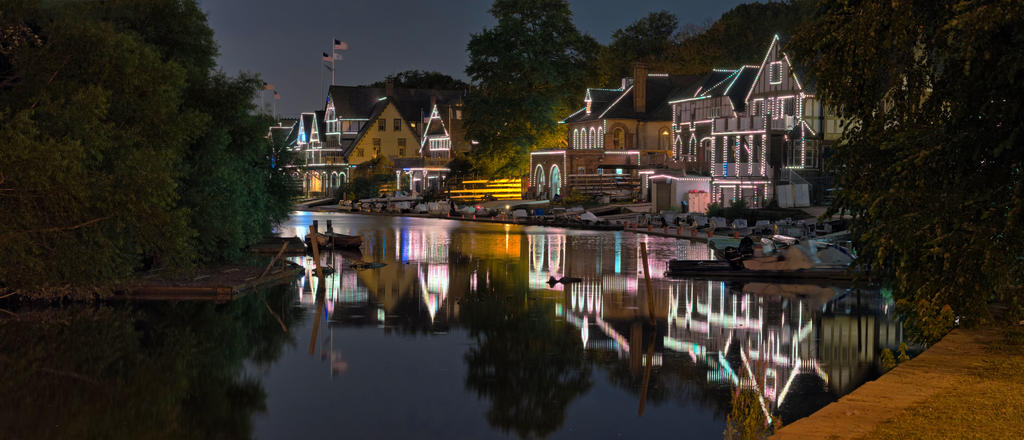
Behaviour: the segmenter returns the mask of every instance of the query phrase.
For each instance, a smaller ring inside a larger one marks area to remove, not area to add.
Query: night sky
[[[322,108],[323,87],[329,79],[329,72],[321,66],[321,53],[328,50],[334,38],[347,42],[349,47],[337,65],[336,83],[347,85],[367,84],[382,79],[389,74],[411,69],[434,70],[465,80],[464,67],[468,59],[465,49],[471,35],[493,25],[494,21],[488,13],[491,0],[388,1],[366,0],[200,0],[201,8],[206,11],[220,49],[219,64],[226,73],[233,74],[243,71],[258,73],[280,93],[281,99],[277,103],[277,114],[287,116]],[[634,0],[626,2],[611,0],[570,0],[576,26],[602,43],[608,43],[613,32],[654,11],[665,10],[678,15],[681,25],[688,23],[699,24],[716,18],[743,0]],[[266,92],[266,102],[271,102],[271,92]]]

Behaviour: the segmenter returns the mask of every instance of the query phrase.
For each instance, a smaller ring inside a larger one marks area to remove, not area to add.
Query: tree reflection
[[[246,359],[258,365],[275,361],[284,345],[294,342],[267,311],[263,297],[290,328],[300,314],[288,309],[296,291],[283,288],[266,293],[255,294],[227,305],[194,303],[146,305],[134,308],[126,305],[80,306],[19,312],[19,318],[0,321],[0,391],[5,397],[0,405],[0,423],[7,438],[251,438],[251,414],[265,410],[265,392],[258,380],[244,374]]]
[[[528,298],[526,285],[516,285],[527,277],[515,277],[517,270],[490,271],[491,284],[463,298],[461,318],[476,343],[465,356],[468,368],[466,385],[480,396],[490,399],[491,407],[487,414],[488,423],[506,432],[514,430],[520,437],[545,436],[557,430],[563,423],[567,406],[574,399],[584,394],[591,386],[591,366],[585,358],[577,332],[563,322],[552,319],[553,302]]]

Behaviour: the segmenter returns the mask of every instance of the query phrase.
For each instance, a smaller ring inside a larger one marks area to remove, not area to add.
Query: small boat
[[[721,252],[722,260],[670,260],[665,275],[671,277],[702,277],[751,279],[838,280],[852,280],[853,274],[848,270],[852,258],[828,245],[820,251],[816,243],[802,244],[794,240],[789,244],[776,249],[768,249],[767,245],[761,249],[753,248],[751,239],[743,238],[740,248],[728,247]]]
[[[552,276],[550,276],[547,284],[552,287],[557,284],[560,283],[564,285],[566,284],[577,283],[582,282],[582,278],[576,277],[566,277],[564,276],[559,279],[557,279]]]
[[[847,281],[852,280],[853,276],[846,268],[814,268],[783,270],[758,270],[742,268],[734,268],[728,261],[671,260],[665,275],[671,278],[700,278],[723,279],[749,279],[772,280],[814,280]]]
[[[358,248],[362,243],[362,236],[357,236],[347,235],[330,232],[325,233],[316,233],[317,244],[322,249],[330,248],[332,246],[336,249],[347,249]],[[310,235],[307,234],[304,241],[307,246],[310,246]]]

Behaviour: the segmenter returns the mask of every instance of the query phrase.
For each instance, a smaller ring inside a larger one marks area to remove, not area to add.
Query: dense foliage
[[[60,285],[97,285],[129,276],[134,270],[153,265],[183,267],[199,262],[230,258],[287,214],[289,183],[281,171],[271,167],[270,143],[264,138],[270,120],[254,113],[251,101],[262,82],[253,76],[228,77],[214,71],[216,48],[204,14],[192,0],[80,2],[45,2],[28,0],[7,2],[0,16],[0,121],[0,225],[0,286],[18,288]]]
[[[1012,0],[945,1],[851,1],[822,3],[817,20],[790,46],[817,77],[820,96],[833,105],[841,118],[857,122],[847,127],[831,162],[840,186],[835,207],[857,216],[853,231],[860,245],[860,263],[879,279],[892,285],[899,305],[923,328],[946,328],[955,314],[961,322],[974,323],[988,318],[987,302],[1004,302],[1019,318],[1024,297],[1024,136],[1024,34],[1024,3]]]
[[[465,82],[439,72],[433,71],[409,70],[392,75],[388,75],[385,80],[375,82],[368,85],[368,87],[384,88],[387,80],[392,80],[395,87],[449,90],[467,90],[470,86]]]
[[[786,37],[794,33],[798,27],[809,20],[814,10],[815,1],[809,0],[790,0],[783,2],[751,3],[739,5],[723,14],[718,20],[706,25],[687,25],[680,28],[678,17],[666,11],[653,12],[624,28],[615,31],[609,44],[601,49],[597,67],[603,86],[618,86],[620,78],[631,76],[630,63],[637,61],[647,64],[649,71],[674,74],[704,74],[716,68],[730,68],[757,63],[764,55],[768,43],[775,34]]]
[[[568,3],[564,0],[496,0],[490,11],[497,21],[497,25],[472,36],[468,46],[470,62],[466,69],[476,88],[467,103],[467,137],[479,142],[473,152],[476,167],[486,176],[517,176],[525,174],[528,163],[527,151],[534,148],[556,147],[564,141],[564,129],[559,130],[557,122],[578,104],[579,92],[584,89],[598,45],[594,39],[579,32],[572,21]]]

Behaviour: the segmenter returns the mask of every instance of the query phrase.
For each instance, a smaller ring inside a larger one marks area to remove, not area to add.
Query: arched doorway
[[[663,150],[667,150],[671,149],[672,145],[672,139],[670,131],[668,128],[661,128],[659,131],[659,136],[658,140],[659,144],[659,149]]]
[[[542,165],[537,165],[535,169],[533,181],[535,190],[535,194],[538,198],[542,197],[546,181],[545,174]]]
[[[549,196],[552,199],[557,196],[560,196],[561,192],[561,180],[560,171],[557,165],[553,165],[551,171],[551,176],[550,181],[551,183]]]
[[[612,146],[614,150],[621,150],[626,148],[625,141],[625,134],[624,130],[620,127],[616,127],[613,131],[612,142]]]
[[[697,153],[698,157],[697,158],[698,162],[707,162],[709,159],[709,157],[712,141],[711,137],[706,137],[701,140],[701,147]]]

